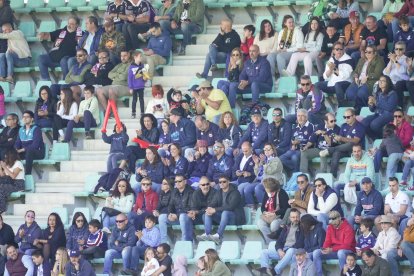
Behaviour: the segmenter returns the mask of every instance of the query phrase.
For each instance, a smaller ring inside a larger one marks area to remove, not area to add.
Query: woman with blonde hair
[[[65,269],[66,265],[69,261],[69,257],[67,251],[65,247],[61,247],[57,249],[56,255],[56,259],[52,272],[52,276],[64,276],[65,274]]]
[[[216,250],[212,249],[207,249],[205,252],[205,262],[207,263],[206,272],[201,275],[205,276],[231,276],[231,272],[229,268],[221,261]]]

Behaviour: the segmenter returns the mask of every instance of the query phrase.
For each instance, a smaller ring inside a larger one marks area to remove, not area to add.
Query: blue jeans
[[[144,255],[145,251],[149,246],[145,245],[138,245],[133,247],[132,247],[130,259],[130,266],[129,268],[135,271],[139,270],[138,269],[139,261],[140,259],[144,259]]]
[[[341,103],[345,100],[345,91],[348,87],[350,84],[350,82],[344,81],[335,83],[335,85],[333,86],[328,86],[328,81],[322,81],[324,82],[320,82],[316,83],[316,86],[322,91],[328,94],[333,95],[335,94],[337,98],[338,103],[342,104]]]
[[[113,169],[119,167],[117,162],[125,159],[125,155],[122,153],[117,152],[119,153],[117,153],[110,153],[108,157],[107,164],[107,172],[109,172]]]
[[[284,248],[285,256],[281,259],[278,252],[277,252],[275,248],[271,248],[273,249],[263,249],[260,257],[260,261],[261,267],[269,268],[269,261],[272,260],[278,260],[278,262],[274,269],[277,274],[282,274],[284,268],[289,265],[294,261],[294,258],[296,250],[295,248]]]
[[[238,189],[241,195],[244,200],[246,205],[251,205],[255,204],[254,197],[254,192],[255,188],[258,183],[256,182],[251,183],[247,182],[246,182],[238,185]]]
[[[213,222],[219,223],[219,226],[217,232],[221,239],[223,236],[224,230],[227,225],[234,225],[235,223],[235,213],[232,211],[223,211],[221,212],[217,212],[211,216],[204,214],[203,217],[204,224],[205,228],[205,232],[207,235],[211,234],[212,226]]]
[[[262,202],[264,197],[265,191],[263,184],[264,183],[258,183],[260,184],[256,185],[254,190],[255,196],[258,202],[260,203]]]
[[[72,139],[73,131],[74,128],[79,128],[84,127],[84,128],[86,132],[90,131],[91,127],[96,127],[97,125],[95,120],[92,114],[89,110],[85,110],[84,112],[84,116],[83,117],[81,122],[81,120],[77,123],[76,124],[74,120],[72,120],[68,122],[65,134],[65,141],[69,143]]]
[[[402,177],[402,181],[407,181],[408,179],[409,174],[411,170],[414,166],[414,160],[409,159],[409,160],[406,161],[404,165]],[[414,181],[413,182],[414,184]]]
[[[351,83],[351,84],[347,89],[345,93],[346,93],[346,97],[348,101],[355,101],[355,108],[358,112],[358,114],[362,107],[367,106],[368,106],[368,101],[369,93],[368,86],[365,84],[359,86],[355,83]]]
[[[223,91],[226,95],[228,99],[231,106],[231,108],[235,108],[236,104],[237,93],[237,89],[236,89],[239,83],[237,82],[230,82],[226,80],[220,80],[217,84],[217,88]],[[232,93],[230,93],[230,88],[233,84]]]
[[[105,214],[104,216],[103,214],[103,218],[102,225],[103,227],[107,227],[109,229],[115,225],[116,221],[116,216],[113,216],[111,217]]]
[[[244,94],[247,93],[251,93],[252,95],[252,102],[255,103],[259,102],[260,93],[263,92],[270,92],[273,86],[269,84],[256,81],[251,82],[253,83],[249,83],[249,85],[243,90],[238,89],[238,83],[231,83],[230,85],[229,96],[232,97],[232,95],[236,95],[238,93]]]
[[[402,159],[403,153],[393,153],[388,156],[386,172],[386,178],[393,177],[397,171],[398,164],[401,159]],[[374,161],[375,172],[379,172],[380,168],[381,168],[382,158],[388,154],[384,151],[384,152],[379,149],[375,152]]]
[[[385,125],[393,121],[393,114],[389,112],[385,112],[381,114],[376,114],[370,115],[363,119],[361,123],[364,125],[366,134],[367,135],[374,140],[382,138],[382,130]]]
[[[279,157],[282,163],[286,167],[295,172],[299,171],[300,161],[300,150],[288,150],[288,151]]]
[[[145,224],[145,220],[146,216],[152,214],[146,211],[139,215],[134,211],[132,209],[132,211],[128,213],[128,221],[130,221],[134,226],[136,230],[141,230],[144,228]]]
[[[132,247],[128,246],[122,250],[122,252],[117,251],[114,249],[109,249],[105,252],[104,263],[103,274],[112,274],[112,264],[114,259],[121,259],[122,257],[123,263],[123,269],[125,270],[129,268],[130,266],[130,259],[129,257],[131,254]]]
[[[403,241],[400,245],[400,246],[402,249],[403,253],[406,257],[410,263],[412,269],[414,269],[414,243],[409,242],[405,241]]]
[[[32,59],[28,57],[26,58],[19,58],[17,54],[15,53],[5,52],[7,53],[0,53],[0,76],[3,77],[9,77],[13,76],[14,66],[19,67],[25,67],[30,65],[31,60]]]
[[[182,47],[184,47],[185,49],[186,46],[191,44],[192,35],[197,34],[202,32],[202,27],[192,22],[182,22],[180,27],[176,28],[178,29],[171,30],[173,34],[183,34],[183,40]]]
[[[403,260],[403,258],[398,255],[397,249],[393,249],[389,251],[388,251],[386,260],[387,260],[390,266],[391,274],[393,276],[400,276],[399,267],[398,261]]]
[[[399,227],[399,231],[398,231],[401,236],[403,237],[403,233],[407,226],[408,222],[408,220],[411,218],[405,217],[407,218],[400,219]]]
[[[346,256],[348,253],[352,253],[352,251],[343,249],[336,252],[332,252],[328,254],[322,254],[322,253],[321,249],[317,249],[313,251],[312,255],[312,259],[314,263],[316,271],[316,275],[323,275],[322,266],[322,260],[325,259],[337,259],[339,260],[340,270],[342,270],[345,264],[346,260]]]
[[[217,46],[213,44],[209,44],[209,51],[206,56],[205,60],[204,67],[202,74],[201,74],[203,78],[207,78],[209,71],[211,66],[217,64],[217,62],[221,63],[226,61],[227,55],[227,53],[223,52],[219,52]]]
[[[170,221],[168,218],[168,214],[161,214],[158,219],[159,223],[159,227],[161,235],[161,243],[168,242],[167,229],[168,225],[175,225],[179,224],[180,226],[182,235],[181,240],[186,241],[192,241],[193,239],[193,224],[192,219],[185,213],[183,213],[178,215],[178,220],[174,221]]]
[[[52,61],[49,55],[50,54],[43,54],[39,56],[38,61],[39,68],[41,77],[41,80],[50,80],[50,78],[48,70],[50,68],[54,68],[60,66],[62,71],[62,79],[66,79],[65,78],[69,71],[68,66],[68,60],[69,58],[70,57],[66,56],[61,59],[59,63],[57,62]]]

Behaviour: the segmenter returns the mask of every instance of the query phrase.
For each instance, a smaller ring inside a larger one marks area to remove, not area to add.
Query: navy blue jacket
[[[165,175],[168,176],[174,176],[178,174],[179,174],[187,176],[188,174],[188,160],[185,158],[181,156],[180,157],[177,162],[176,161],[174,165],[172,160],[171,163],[172,164],[168,167],[165,167]]]
[[[172,47],[172,41],[169,34],[162,33],[162,34],[157,37],[153,36],[150,37],[147,48],[151,49],[154,53],[165,58],[168,61],[169,60]]]
[[[398,102],[398,98],[397,93],[393,90],[392,90],[386,94],[383,93],[378,91],[376,95],[376,105],[369,106],[370,110],[371,111],[379,114],[392,115],[395,110],[397,107]]]
[[[213,182],[218,183],[219,178],[221,175],[225,175],[229,177],[231,179],[232,175],[233,161],[233,159],[225,154],[221,157],[221,158],[217,160],[217,156],[213,156],[210,160],[207,173],[207,177],[208,177],[210,181],[215,181]]]
[[[96,274],[91,264],[86,260],[82,258],[80,258],[79,261],[79,271],[77,271],[76,272],[75,267],[70,261],[66,264],[65,269],[66,269],[65,273],[65,276],[71,276],[75,275],[82,276],[96,276]]]
[[[196,136],[197,140],[203,140],[207,141],[208,146],[213,146],[215,142],[219,139],[219,134],[218,136],[219,130],[219,126],[211,122],[209,122],[209,128],[205,131],[200,131],[198,128],[196,131]]]
[[[336,194],[334,190],[329,186],[326,186],[326,189],[322,196],[322,197],[325,202],[327,198],[332,194]],[[339,196],[337,195],[338,197],[338,199],[337,204],[331,209],[338,211],[341,215],[341,217],[344,217],[344,215],[340,202]],[[318,200],[318,199],[314,191],[311,195],[313,197],[314,207],[315,210],[319,210],[318,206],[317,208]]]
[[[240,164],[243,158],[244,154],[242,153],[235,158],[232,174],[233,172],[233,179],[237,179],[237,181],[239,184],[248,182],[252,183],[256,177],[254,170],[255,164],[251,155],[249,159],[248,159],[243,168],[244,169],[240,169]],[[239,170],[250,173],[250,176],[247,177],[241,176],[238,177],[236,174],[236,171],[240,171]]]
[[[194,147],[194,146],[196,142],[196,128],[194,123],[190,120],[185,118],[181,118],[177,123],[177,126],[171,122],[169,130],[170,135],[170,139],[172,143],[177,143],[182,147]]]
[[[120,133],[114,133],[110,136],[106,136],[108,135],[106,133],[102,133],[102,138],[104,142],[111,145],[110,148],[110,153],[125,153],[125,151],[129,138],[128,133],[127,135],[126,130],[125,130]]]
[[[243,136],[242,136],[238,145],[238,148],[241,148],[242,143],[246,141],[250,142],[251,143],[254,150],[258,149],[262,150],[264,146],[265,143],[267,142],[268,124],[267,120],[263,119],[257,128],[254,122],[250,122]]]
[[[304,249],[309,253],[313,252],[314,250],[322,248],[325,240],[326,233],[322,226],[322,225],[319,221],[310,232],[306,234],[304,232]]]
[[[15,237],[15,241],[16,243],[20,243],[20,250],[24,252],[25,251],[29,249],[36,249],[36,248],[33,244],[34,240],[36,239],[40,239],[42,234],[42,230],[41,229],[36,222],[33,222],[28,228],[26,223],[21,225],[17,231]],[[19,232],[22,228],[24,231],[24,235],[22,239],[19,235]]]
[[[234,150],[239,145],[240,139],[242,135],[242,131],[240,127],[238,126],[232,125],[231,127],[227,128],[220,128],[219,131],[219,136],[218,141],[222,142],[225,140],[233,141],[232,145],[231,146]]]
[[[256,61],[257,62],[254,62],[250,59],[245,62],[243,68],[243,69],[240,75],[239,80],[246,80],[251,84],[254,82],[265,83],[269,85],[273,86],[273,80],[271,75],[271,71],[270,64],[267,60],[266,57],[259,56]]]
[[[77,241],[80,239],[80,240],[84,240],[85,244],[86,244],[89,234],[88,225],[84,224],[83,228],[79,228],[75,225],[70,226],[66,241],[66,248],[70,250],[79,250],[79,245]]]
[[[96,32],[93,38],[92,43],[90,46],[89,52],[89,56],[93,55],[97,55],[97,53],[101,39],[102,33],[103,35],[104,30],[102,27],[98,27]],[[79,42],[77,46],[77,50],[84,48],[85,45],[84,45],[89,34],[89,32],[88,31],[84,31],[84,33]]]
[[[157,163],[149,163],[149,161],[147,165],[144,165],[144,164],[140,167],[145,170],[146,170],[147,174],[151,179],[154,183],[160,184],[164,178],[165,174],[165,168],[164,164],[160,161]],[[143,177],[139,174],[136,174],[136,179],[139,183],[141,181]]]
[[[20,127],[15,146],[16,149],[20,149],[25,148],[26,152],[30,150],[39,150],[44,152],[45,148],[44,142],[43,141],[41,129],[36,125],[32,125],[28,134],[26,134],[26,127],[24,126]]]
[[[128,246],[132,247],[135,246],[137,240],[135,234],[135,229],[133,225],[128,222],[128,223],[123,230],[121,230],[117,227],[112,228],[112,233],[110,237],[108,245],[108,249],[113,249],[120,253],[124,248]],[[115,245],[115,241],[118,241],[118,245]]]
[[[283,119],[282,118],[281,124],[277,127],[274,121],[268,125],[268,143],[270,143],[276,146],[278,156],[282,155],[284,153],[289,150],[290,146],[292,131],[292,125]]]
[[[43,276],[50,276],[53,268],[48,260],[44,259],[43,264],[42,262],[43,268]],[[34,265],[33,276],[37,276],[38,275],[37,272],[39,266],[38,265]]]
[[[193,160],[195,161],[189,163],[188,168],[188,173],[189,177],[198,177],[205,176],[207,173],[209,165],[209,163],[212,157],[207,151],[205,154],[196,160]]]
[[[288,225],[281,225],[282,229],[278,238],[276,242],[275,247],[276,251],[285,247],[286,239],[290,229],[290,224]],[[296,240],[294,245],[291,247],[296,249],[305,247],[304,246],[304,237],[303,232],[301,229],[300,224],[298,228],[296,231],[295,236]]]
[[[379,215],[384,214],[384,202],[380,192],[378,191],[373,187],[371,191],[367,194],[363,191],[360,191],[357,195],[357,205],[355,209],[355,216],[361,216],[362,211],[364,211],[364,215],[374,216],[378,216]]]

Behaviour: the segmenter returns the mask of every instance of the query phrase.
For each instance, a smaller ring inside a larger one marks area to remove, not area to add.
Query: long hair
[[[12,148],[8,148],[10,149],[7,149],[4,156],[6,165],[9,167],[12,167],[15,163],[18,159],[19,161],[19,156],[16,150],[17,149]]]
[[[62,227],[62,228],[64,227],[60,216],[58,216],[60,215],[54,212],[53,212],[49,214],[48,219],[48,221],[50,217],[53,216],[54,216],[56,221],[56,225],[55,228]],[[48,224],[47,228],[50,229],[50,227]]]
[[[208,272],[212,272],[212,269],[216,261],[220,261],[220,259],[216,250],[210,248],[205,251],[205,255],[206,255],[208,260],[207,261],[207,270]]]
[[[115,188],[116,187],[112,192],[112,197],[120,198],[121,196],[118,186],[120,182],[124,181],[126,183],[126,187],[125,196],[129,195],[130,194],[134,194],[134,192],[128,180],[124,179],[118,179],[115,184]]]
[[[269,20],[265,19],[261,22],[260,28],[259,39],[260,41],[264,39],[266,37],[265,28],[265,24],[270,24],[271,28],[271,30],[269,34],[269,37],[273,37],[275,35],[275,31],[272,24]]]
[[[307,33],[305,36],[305,40],[308,41],[309,37],[308,37],[311,32],[312,32],[311,25],[312,21],[317,21],[318,25],[318,27],[314,34],[313,41],[317,41],[316,40],[320,32],[321,33],[322,31],[322,26],[319,17],[312,17],[309,22]]]
[[[223,113],[220,118],[219,125],[220,128],[225,129],[226,127],[225,123],[224,122],[224,118],[226,115],[230,115],[232,119],[232,125],[234,126],[238,126],[238,123],[236,118],[232,112],[228,111],[227,111]]]
[[[384,91],[381,91],[385,94],[387,94],[391,92],[394,88],[394,86],[391,79],[388,75],[381,75],[380,78],[385,78],[386,80],[386,87]],[[377,95],[380,92],[381,90],[378,85]]]
[[[65,269],[66,265],[69,261],[69,258],[67,250],[65,247],[61,247],[57,249],[57,253],[59,253],[61,257],[60,262],[58,268],[58,275],[62,274],[65,275]]]
[[[88,224],[87,220],[85,216],[82,212],[77,212],[73,215],[72,224],[74,226],[76,226],[76,220],[77,218],[82,217],[84,221],[83,227]]]
[[[177,148],[179,156],[181,156],[182,152],[182,150],[181,146],[177,143],[172,143],[169,148],[170,148],[170,152],[171,151],[171,147],[174,146]],[[174,167],[176,164],[175,157],[174,159],[171,155],[171,163]]]
[[[68,88],[63,88],[62,87],[61,92],[63,92],[65,96],[63,100],[62,99],[61,104],[63,104],[64,109],[64,113],[65,115],[69,115],[70,110],[71,106],[74,101],[73,97],[72,90]]]
[[[156,148],[152,146],[150,146],[146,149],[149,150],[153,153],[155,157],[154,156],[153,164],[158,164],[156,163],[160,162],[160,157]],[[142,165],[142,167],[147,167],[150,163],[148,159],[146,157]]]
[[[319,223],[318,222],[313,216],[309,214],[306,214],[302,216],[300,220],[300,226],[302,229],[305,235],[309,234],[313,225],[314,226]]]

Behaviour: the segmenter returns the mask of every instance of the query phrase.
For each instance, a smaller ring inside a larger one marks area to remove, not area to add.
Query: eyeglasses
[[[318,184],[314,186],[317,187],[318,187],[318,188],[324,185],[322,184]]]
[[[205,186],[209,186],[209,183],[199,183],[199,185],[205,187]]]
[[[395,48],[395,51],[402,51],[406,49],[403,48]]]
[[[343,51],[343,48],[334,48],[335,51]]]
[[[224,184],[228,182],[227,180],[223,180],[218,182],[221,184]]]
[[[302,184],[306,183],[306,181],[297,181],[297,184]]]
[[[329,217],[330,222],[331,221],[335,220],[339,218],[338,216],[334,217]]]
[[[116,223],[121,223],[125,222],[125,220],[116,220]]]
[[[280,113],[275,113],[271,115],[274,117],[279,117],[283,115]]]
[[[180,180],[175,180],[175,183],[180,183],[184,181],[184,179]]]
[[[337,122],[336,118],[335,120],[331,120],[329,121],[330,123]]]
[[[404,116],[400,115],[394,115],[394,118],[402,118]]]
[[[151,183],[142,183],[141,181],[141,185],[144,186],[151,186]]]
[[[85,55],[76,55],[76,57],[83,57]]]
[[[349,116],[343,116],[344,119],[349,119],[353,116],[351,115]]]
[[[372,51],[365,51],[365,54],[372,54],[374,52]]]
[[[301,83],[301,86],[310,86],[312,84],[310,83]]]
[[[85,221],[82,219],[80,220],[76,220],[76,222],[80,222],[78,223],[83,222]]]

